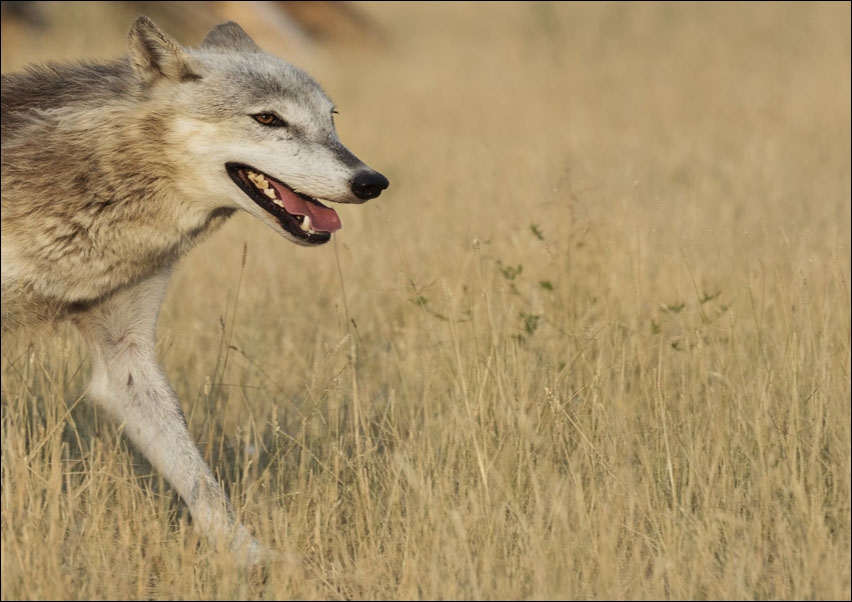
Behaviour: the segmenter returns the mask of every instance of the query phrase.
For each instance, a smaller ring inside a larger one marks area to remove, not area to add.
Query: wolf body
[[[184,48],[142,16],[130,28],[127,56],[114,62],[42,66],[2,77],[2,331],[4,335],[22,328],[70,320],[78,327],[88,344],[93,372],[87,395],[117,418],[136,445],[173,485],[188,505],[195,524],[215,542],[225,542],[252,563],[264,555],[263,548],[236,519],[231,505],[189,435],[183,412],[154,351],[156,321],[174,263],[239,210],[245,210],[300,246],[324,244],[340,226],[339,217],[322,202],[360,203],[377,196],[389,185],[385,177],[365,165],[339,142],[333,123],[334,106],[318,84],[298,68],[262,51],[235,22],[214,27],[199,48]]]

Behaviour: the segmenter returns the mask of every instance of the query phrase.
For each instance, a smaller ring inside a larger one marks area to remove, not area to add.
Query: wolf
[[[361,203],[379,196],[389,185],[388,179],[362,162],[339,142],[334,123],[335,105],[310,75],[263,50],[233,21],[215,26],[196,49],[182,46],[143,15],[129,29],[127,55],[115,61],[35,66],[2,78],[2,334],[65,320],[75,323],[87,344],[93,368],[87,396],[122,424],[135,445],[175,488],[190,510],[194,526],[216,544],[224,544],[248,563],[262,562],[268,552],[236,517],[231,503],[191,438],[181,406],[155,354],[155,328],[172,269],[178,260],[240,210],[246,211],[296,245],[324,245],[342,225],[337,212],[324,203]]]

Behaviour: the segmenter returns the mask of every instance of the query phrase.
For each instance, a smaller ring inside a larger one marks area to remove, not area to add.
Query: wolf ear
[[[257,53],[263,52],[246,32],[236,22],[230,21],[218,25],[211,30],[205,38],[201,46],[208,48],[218,48],[226,50],[233,50],[242,52]]]
[[[149,84],[161,78],[165,78],[179,82],[201,78],[192,67],[192,61],[184,52],[180,45],[161,30],[147,17],[141,16],[132,25],[128,34],[129,46],[128,54],[134,70]]]

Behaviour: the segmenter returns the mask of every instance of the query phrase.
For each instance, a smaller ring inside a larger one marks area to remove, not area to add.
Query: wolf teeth
[[[267,180],[264,175],[247,169],[246,173],[251,182],[277,206],[283,209],[285,204],[283,202],[278,196],[275,190]],[[312,233],[316,232],[310,227],[310,222],[306,215],[305,219],[307,222],[307,230],[304,223],[301,226],[303,230]]]
[[[276,205],[282,208],[284,207],[283,202],[278,197],[275,190],[264,176],[264,175],[253,171],[247,170],[247,175],[251,182]]]
[[[248,171],[247,174],[248,178],[260,189],[266,192],[266,190],[271,189],[271,187],[269,183],[263,175],[252,171]]]
[[[310,218],[309,216],[305,215],[301,224],[300,225],[300,229],[308,233],[315,233],[315,230],[313,230]]]

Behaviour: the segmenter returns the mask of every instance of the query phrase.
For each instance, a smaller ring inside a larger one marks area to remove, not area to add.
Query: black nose
[[[380,195],[382,191],[388,187],[389,183],[388,179],[381,174],[371,170],[363,171],[356,175],[351,184],[351,190],[360,200],[366,200],[374,198]]]

